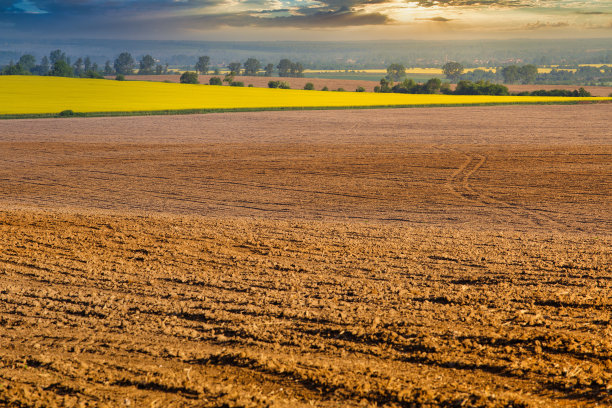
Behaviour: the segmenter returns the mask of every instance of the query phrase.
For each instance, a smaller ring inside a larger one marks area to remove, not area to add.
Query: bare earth
[[[255,87],[267,87],[269,81],[274,80],[288,82],[293,89],[303,89],[304,85],[309,82],[314,84],[316,90],[320,90],[327,85],[329,90],[336,90],[341,87],[347,91],[354,91],[360,86],[369,92],[373,92],[375,86],[380,84],[376,81],[362,80],[334,79],[304,78],[267,77],[237,76],[234,80],[244,82],[245,87],[251,84]],[[511,93],[515,93],[527,91],[560,89],[573,90],[582,87],[578,85],[506,85]],[[180,75],[132,75],[125,78],[129,80],[154,81],[162,82],[167,81],[179,83]],[[606,86],[582,86],[594,96],[601,97],[606,97],[612,95],[612,87]],[[203,84],[208,84],[210,78],[215,75],[200,75],[199,82]],[[223,78],[223,75],[216,75],[218,77]]]
[[[292,89],[303,89],[306,83],[313,83],[316,90],[320,90],[326,86],[331,91],[342,87],[346,91],[354,91],[360,86],[369,92],[373,92],[375,86],[380,84],[376,81],[362,80],[336,79],[304,78],[274,77],[236,76],[234,80],[243,82],[245,86],[253,85],[255,87],[261,87],[268,88],[268,81],[283,81],[289,83]],[[127,80],[158,81],[180,82],[180,75],[131,75],[126,77]],[[208,84],[211,77],[218,77],[223,79],[225,75],[199,75],[199,82],[202,84]]]
[[[176,116],[18,120],[0,120],[0,406],[260,407],[353,406],[542,407],[609,406],[612,402],[612,156],[611,105],[567,105],[242,113]]]

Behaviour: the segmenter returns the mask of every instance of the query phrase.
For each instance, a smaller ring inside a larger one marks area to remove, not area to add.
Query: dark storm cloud
[[[0,13],[16,9],[15,5],[23,2],[30,3],[41,9],[53,14],[75,14],[90,15],[94,17],[93,13],[101,13],[121,11],[127,11],[134,14],[155,11],[185,10],[219,4],[223,0],[185,0],[181,1],[165,0],[135,0],[131,1],[109,0],[0,0]]]
[[[392,0],[266,0],[63,0],[0,0],[0,28],[12,29],[14,33],[22,33],[30,35],[52,34],[63,35],[89,35],[102,36],[139,35],[146,38],[147,34],[162,36],[166,34],[180,34],[188,31],[208,30],[220,27],[274,27],[325,28],[359,26],[382,26],[394,23]],[[419,6],[427,8],[437,7],[472,8],[536,8],[560,4],[556,0],[415,0]],[[581,6],[567,14],[609,14],[593,4],[593,10],[585,1],[581,1]],[[526,30],[536,30],[542,28],[553,28],[549,23],[526,24]],[[431,16],[421,20],[443,23],[451,21],[448,17]],[[368,11],[368,6],[381,5],[383,10],[387,4],[386,10]]]
[[[225,26],[234,27],[254,26],[261,27],[272,27],[321,28],[355,26],[388,24],[392,21],[385,15],[378,13],[367,13],[343,8],[337,11],[311,11],[307,14],[299,12],[293,15],[283,16],[273,16],[277,12],[262,11],[255,13],[247,12],[197,16],[180,18],[181,24],[186,25],[193,29],[203,29],[216,28]]]
[[[322,0],[307,7],[300,7],[298,2],[283,3],[284,7],[266,0],[248,0],[239,3],[240,11],[232,12],[232,5],[228,4],[226,13],[212,12],[205,9],[226,4],[225,0],[136,0],[132,1],[92,0],[0,0],[0,22],[8,20],[21,27],[32,26],[32,30],[49,30],[67,32],[71,30],[87,29],[91,32],[98,30],[123,30],[128,31],[154,29],[157,33],[161,30],[174,31],[187,29],[204,30],[225,26],[234,27],[252,26],[263,27],[339,27],[388,24],[393,21],[386,15],[379,13],[369,13],[355,9],[356,6],[384,3],[389,0]],[[28,13],[23,9],[28,7],[45,12],[44,16]],[[26,3],[27,7],[16,7]]]

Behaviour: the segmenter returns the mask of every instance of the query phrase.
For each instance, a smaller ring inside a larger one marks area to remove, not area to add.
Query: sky
[[[76,38],[178,40],[291,41],[403,40],[498,39],[521,38],[608,38],[612,39],[612,0],[403,0],[56,0],[0,0],[0,38]]]

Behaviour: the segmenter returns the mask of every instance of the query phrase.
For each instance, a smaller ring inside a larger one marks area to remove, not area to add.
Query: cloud
[[[568,23],[545,22],[553,15],[566,16],[568,21],[573,19],[594,20],[593,24],[607,24],[606,14],[612,14],[609,0],[404,0],[400,3],[396,0],[0,0],[0,20],[8,21],[15,24],[15,31],[33,35],[49,34],[80,35],[84,32],[103,38],[107,34],[112,37],[122,35],[126,36],[160,38],[189,36],[195,32],[207,31],[230,26],[237,31],[244,27],[319,29],[354,27],[373,27],[394,26],[388,30],[401,30],[399,26],[413,23],[414,19],[436,23],[439,30],[443,28],[476,32],[480,30],[496,31],[491,26],[493,13],[505,27],[512,25],[511,30],[524,30],[528,32],[565,27]],[[461,24],[442,24],[461,20]],[[433,23],[428,29],[436,28]]]
[[[525,24],[522,28],[526,30],[535,30],[544,29],[559,28],[568,27],[570,23],[564,22],[544,22],[536,21],[538,22]]]
[[[532,2],[523,0],[417,0],[420,7],[425,7],[429,8],[434,7],[469,7],[473,6],[480,7],[528,7],[532,5]]]
[[[612,20],[611,22],[607,24],[603,24],[597,25],[589,24],[585,25],[585,28],[591,30],[600,30],[604,29],[604,30],[608,29],[612,29]]]
[[[48,12],[40,8],[34,3],[30,0],[19,0],[13,4],[9,7],[5,9],[7,13],[13,13],[17,14],[21,13],[26,14],[47,14]]]
[[[195,10],[212,5],[220,4],[226,2],[225,0],[133,0],[126,1],[114,0],[8,0],[0,0],[0,12],[4,9],[11,9],[22,10],[22,12],[31,13],[35,11],[53,14],[82,15],[94,17],[97,15],[104,15],[110,13],[127,11],[134,14],[141,13],[146,13],[154,11],[170,11]],[[9,6],[2,7],[5,3],[10,3]]]
[[[440,16],[435,16],[437,17],[427,18],[417,18],[414,20],[422,20],[438,22],[448,22],[454,20]]]
[[[192,16],[181,19],[183,23],[188,25],[190,29],[201,30],[226,26],[231,27],[285,27],[308,28],[319,28],[342,27],[387,24],[393,22],[389,17],[380,13],[370,13],[352,10],[344,7],[337,11],[322,11],[318,9],[313,10],[309,9],[293,10],[291,15],[274,16],[274,11],[251,13],[247,12],[210,15]]]
[[[605,15],[612,14],[611,12],[595,11],[579,11],[575,13],[581,15]]]

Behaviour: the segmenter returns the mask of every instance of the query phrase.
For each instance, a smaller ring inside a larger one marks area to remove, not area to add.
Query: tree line
[[[247,59],[244,63],[238,62],[230,62],[227,67],[229,72],[228,75],[235,76],[243,75],[246,76],[273,76],[276,67],[279,77],[303,77],[304,69],[303,65],[298,62],[293,62],[288,59],[281,59],[277,66],[271,63],[264,66],[260,61],[252,57]],[[195,72],[202,74],[207,74],[210,70],[210,57],[206,56],[200,56],[194,67]],[[214,74],[219,74],[218,69]]]
[[[450,62],[445,64],[442,68],[444,75],[452,82],[457,82],[461,80],[474,81],[472,82],[485,81],[508,84],[591,84],[612,82],[612,66],[605,65],[600,67],[586,66],[578,66],[572,69],[570,68],[564,69],[554,68],[548,73],[539,73],[537,66],[532,64],[520,65],[510,65],[496,68],[495,70],[476,69],[469,72],[464,72],[465,68],[460,63],[454,62]]]
[[[43,56],[38,63],[32,54],[23,54],[16,63],[12,62],[0,69],[0,75],[44,75],[70,77],[83,77],[100,78],[104,76],[121,75],[162,75],[170,73],[168,63],[164,64],[147,53],[137,61],[129,52],[121,52],[114,61],[107,60],[103,67],[91,60],[89,56],[79,58],[74,62],[60,49],[50,52],[49,56]],[[304,69],[303,64],[284,58],[276,65],[269,63],[265,65],[255,58],[248,58],[244,63],[238,62],[232,62],[228,64],[229,75],[234,76],[240,75],[253,76],[273,76],[276,71],[280,77],[303,77]],[[206,75],[210,70],[210,56],[200,56],[194,67],[195,72]],[[216,68],[213,73],[218,74],[220,69]]]
[[[137,63],[129,52],[122,52],[113,62],[107,60],[104,66],[100,66],[95,62],[93,62],[89,56],[77,58],[73,63],[63,50],[58,49],[50,52],[49,56],[43,56],[37,65],[34,55],[27,54],[22,55],[17,63],[12,62],[0,70],[0,74],[5,75],[43,75],[69,77],[79,77],[100,78],[117,74],[122,75],[126,75],[133,74],[137,66],[138,68],[138,73],[144,75],[163,74],[168,73],[168,64],[162,65],[150,55],[143,56]]]
[[[380,80],[380,85],[374,88],[374,92],[391,93],[426,94],[480,95],[494,95],[501,96],[510,95],[508,88],[501,84],[482,79],[475,81],[462,79],[463,66],[456,62],[451,62],[444,65],[442,69],[447,78],[451,80],[458,80],[456,87],[453,91],[448,82],[443,82],[437,78],[433,78],[423,83],[417,83],[413,79],[407,78],[400,82],[396,83],[406,76],[406,69],[403,65],[396,63],[390,65],[387,69],[387,75]],[[578,97],[588,97],[592,95],[583,88],[574,91],[564,90],[541,90],[512,94],[522,96],[555,96]],[[522,78],[524,83],[528,83],[531,78],[537,74],[537,67],[530,65],[516,68],[507,67],[501,70],[511,79],[517,81]]]
[[[509,95],[508,88],[502,85],[484,81],[473,82],[462,80],[458,82],[454,90],[452,90],[448,82],[443,82],[438,78],[433,78],[423,83],[417,83],[412,78],[407,78],[400,82],[394,83],[406,77],[406,69],[402,64],[394,63],[387,68],[387,75],[380,80],[380,85],[374,88],[374,92],[388,93],[431,94],[480,95]],[[444,65],[442,69],[447,78],[451,80],[455,80],[459,78],[464,68],[461,64],[455,62],[451,62]]]

